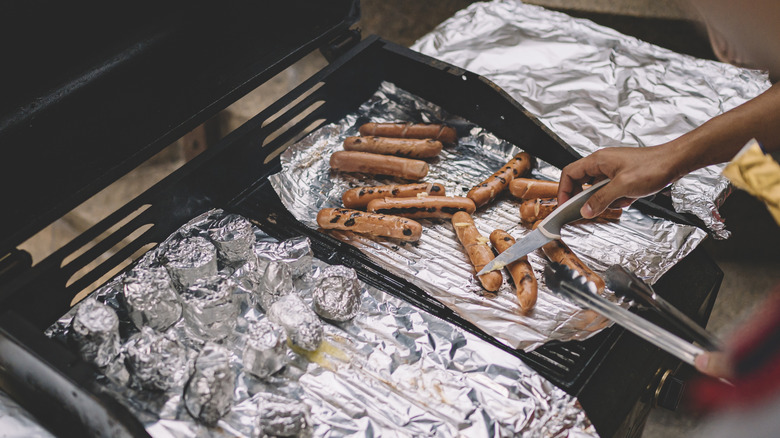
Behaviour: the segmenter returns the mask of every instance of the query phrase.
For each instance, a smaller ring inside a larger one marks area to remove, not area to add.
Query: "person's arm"
[[[582,184],[610,178],[611,182],[594,194],[581,210],[584,218],[593,218],[610,206],[623,207],[630,205],[636,199],[655,193],[690,172],[706,166],[729,161],[752,138],[756,138],[768,152],[780,150],[780,85],[776,84],[759,96],[725,113],[710,120],[699,127],[668,143],[651,147],[618,147],[602,149],[565,167],[561,176],[558,195],[559,203],[563,203],[582,189]]]

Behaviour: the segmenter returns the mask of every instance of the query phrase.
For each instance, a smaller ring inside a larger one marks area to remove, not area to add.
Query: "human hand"
[[[580,211],[584,218],[593,218],[609,207],[618,208],[627,207],[637,199],[657,192],[681,176],[678,172],[680,165],[667,145],[650,147],[614,147],[602,149],[565,167],[562,172],[559,186],[558,199],[560,205],[582,190],[582,183],[594,183],[607,178],[612,180],[592,196]]]
[[[722,352],[705,352],[695,357],[694,362],[695,368],[700,372],[707,375],[718,378],[728,378],[732,376],[732,366],[727,354]]]

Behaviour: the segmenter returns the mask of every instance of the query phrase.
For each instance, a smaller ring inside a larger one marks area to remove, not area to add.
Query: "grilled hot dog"
[[[437,156],[442,151],[442,142],[430,139],[418,139],[396,138],[378,137],[374,136],[368,137],[355,137],[346,137],[343,146],[346,151],[358,151],[413,158],[429,158]]]
[[[537,281],[532,268],[525,255],[524,257],[506,266],[514,282],[516,289],[516,295],[522,312],[526,314],[534,305],[537,298]],[[490,235],[490,240],[492,245],[500,254],[516,243],[515,239],[505,231],[496,228]]]
[[[495,257],[487,244],[488,240],[481,235],[477,229],[470,215],[465,212],[457,212],[452,216],[452,221],[457,237],[465,249],[473,266],[478,272]],[[489,291],[497,291],[502,284],[503,278],[499,271],[493,271],[478,277],[483,287]]]
[[[335,170],[347,172],[357,172],[382,175],[396,176],[407,179],[416,180],[423,178],[428,174],[428,164],[424,161],[398,157],[363,152],[351,151],[339,151],[332,154],[330,160],[330,167]]]
[[[551,214],[557,207],[557,199],[530,199],[521,203],[520,210],[521,219],[524,224],[530,224],[542,220]],[[607,220],[619,220],[622,215],[623,210],[619,208],[609,208],[596,217],[596,219]]]
[[[474,212],[476,208],[472,200],[465,197],[456,197],[436,196],[432,197],[424,196],[419,197],[395,198],[386,198],[376,199],[369,202],[367,207],[367,211],[375,213],[387,214],[416,219],[423,218],[451,218],[456,212],[463,211],[470,214]]]
[[[599,292],[605,288],[605,283],[603,279],[586,265],[562,240],[554,240],[541,247],[544,253],[550,261],[557,262],[577,271],[589,281],[594,282]],[[533,225],[534,230],[539,222]]]
[[[520,199],[524,200],[542,198],[556,198],[558,190],[558,183],[553,181],[549,181],[525,178],[514,178],[509,185],[509,190],[512,195]]]
[[[352,209],[365,209],[369,202],[375,199],[390,197],[414,197],[421,193],[433,196],[445,196],[445,187],[437,183],[416,183],[414,184],[390,185],[367,187],[358,187],[345,191],[342,197],[344,207]]]
[[[422,227],[418,222],[405,218],[387,215],[368,213],[350,209],[326,208],[319,211],[317,218],[317,222],[321,228],[345,230],[377,236],[388,237],[411,242],[419,240],[422,233]]]
[[[456,133],[454,129],[445,125],[435,124],[392,123],[366,123],[359,128],[360,134],[364,136],[375,136],[403,138],[432,139],[451,144],[456,142],[457,138]]]
[[[518,177],[530,170],[532,163],[530,155],[524,152],[518,154],[500,169],[481,183],[474,187],[468,192],[467,196],[473,200],[477,207],[484,205],[493,199],[502,191],[507,187],[514,177]]]

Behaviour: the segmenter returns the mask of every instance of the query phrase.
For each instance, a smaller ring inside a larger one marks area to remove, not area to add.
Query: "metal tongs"
[[[606,284],[612,291],[641,305],[652,309],[678,330],[709,351],[717,351],[722,349],[719,340],[713,335],[661,297],[656,294],[652,287],[647,284],[635,274],[624,267],[619,265],[612,265],[605,273]]]
[[[656,346],[677,357],[688,364],[693,365],[695,357],[707,351],[703,348],[681,338],[606,299],[598,294],[595,284],[589,282],[577,272],[557,263],[551,263],[545,267],[545,279],[548,286],[554,292],[560,296],[581,306],[592,309]],[[717,339],[707,333],[706,337],[712,341],[712,345],[718,345]],[[649,296],[656,296],[651,301],[657,303],[658,297],[653,293]],[[670,304],[664,303],[659,308],[666,306],[673,308]],[[686,317],[689,322],[695,324]]]

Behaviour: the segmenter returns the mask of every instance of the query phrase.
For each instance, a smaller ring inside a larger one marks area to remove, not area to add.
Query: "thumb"
[[[582,218],[589,219],[594,218],[604,211],[616,200],[622,196],[614,181],[611,181],[603,187],[591,195],[591,196],[581,209]]]
[[[731,376],[731,366],[726,354],[721,352],[705,352],[695,357],[694,364],[697,370],[704,374],[715,377],[721,377],[726,378]]]

